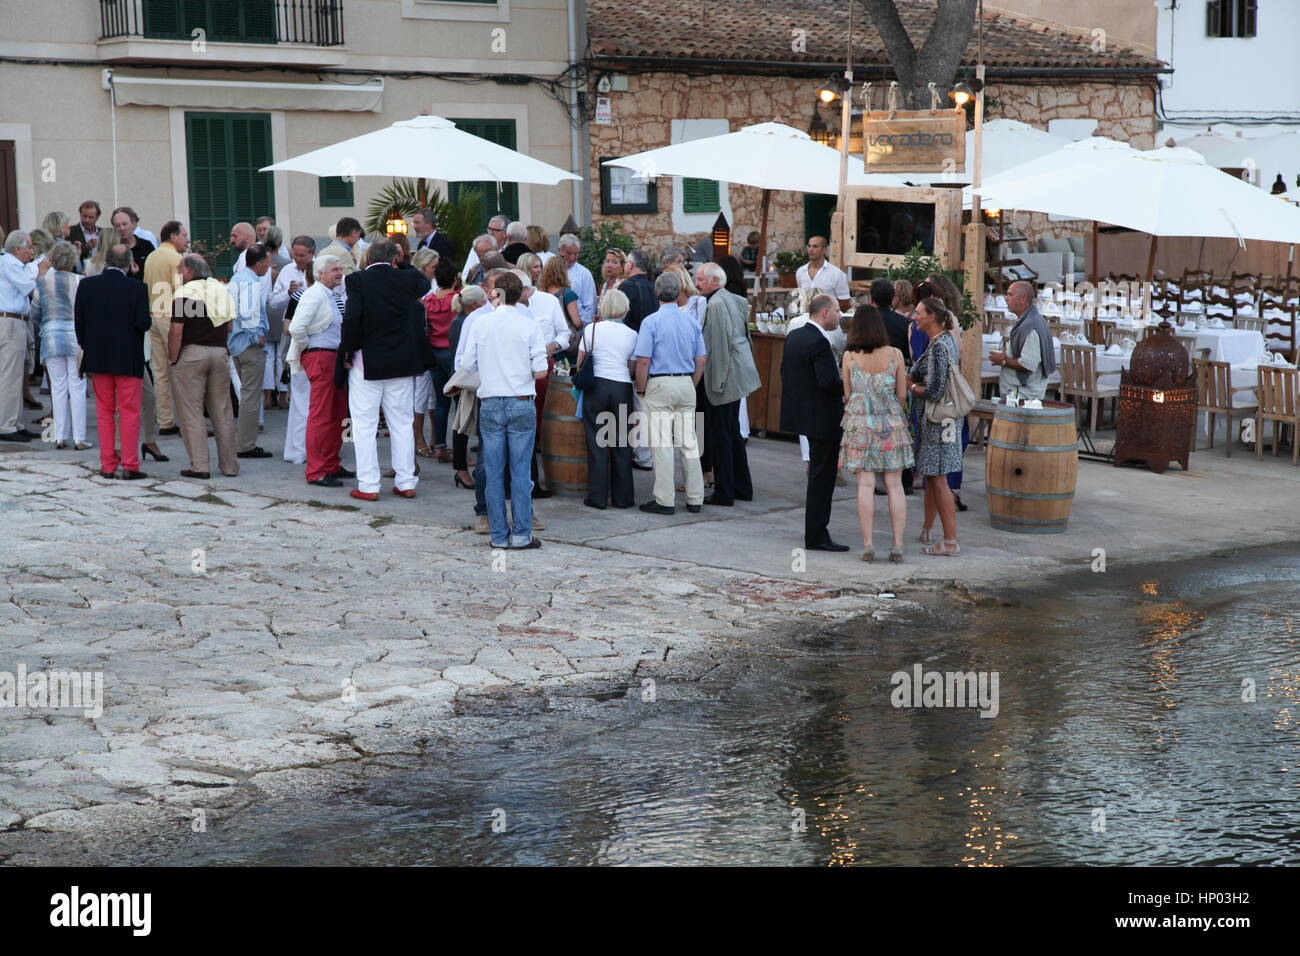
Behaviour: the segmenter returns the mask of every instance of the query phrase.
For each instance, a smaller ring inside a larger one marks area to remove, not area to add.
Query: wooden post
[[[981,222],[972,222],[965,227],[965,288],[971,292],[972,299],[978,314],[978,320],[968,330],[963,330],[960,339],[960,361],[963,374],[976,396],[981,394],[982,333],[984,329],[983,294],[983,281],[985,262],[986,227]]]

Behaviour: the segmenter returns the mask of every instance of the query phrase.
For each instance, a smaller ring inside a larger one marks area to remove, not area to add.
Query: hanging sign
[[[612,121],[611,98],[606,96],[597,97],[596,103],[595,122],[600,125],[610,125]]]
[[[951,110],[897,111],[892,118],[888,111],[872,111],[865,116],[863,125],[865,170],[869,173],[883,172],[958,173],[965,170],[965,115],[963,111]]]

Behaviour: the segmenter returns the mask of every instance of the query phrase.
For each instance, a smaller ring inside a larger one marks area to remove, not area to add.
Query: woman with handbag
[[[81,276],[75,271],[78,263],[76,246],[61,240],[53,246],[48,254],[52,267],[38,280],[30,317],[31,326],[39,336],[42,357],[51,385],[55,448],[64,449],[72,442],[78,451],[93,447],[86,439],[86,381],[79,368],[77,340],[74,325],[74,305]]]
[[[612,290],[601,299],[596,319],[583,330],[579,346],[578,371],[574,377],[575,386],[582,389],[581,414],[586,434],[588,465],[588,492],[583,504],[603,511],[611,501],[615,508],[628,509],[635,504],[632,469],[633,447],[628,427],[633,408],[632,362],[638,336],[622,322],[629,312],[629,300],[622,291]]]
[[[924,400],[925,408],[917,432],[916,472],[928,479],[947,475],[962,468],[961,421],[969,407],[962,408],[970,394],[959,369],[960,350],[953,332],[955,319],[939,298],[929,297],[918,303],[913,316],[916,329],[930,338],[925,351],[913,364],[909,372],[908,390],[915,400]],[[945,480],[925,480],[924,523],[919,540],[927,544],[921,553],[937,556],[957,556],[960,552],[956,534],[956,512],[952,492]],[[937,514],[944,532],[942,544],[932,542],[932,529]]]

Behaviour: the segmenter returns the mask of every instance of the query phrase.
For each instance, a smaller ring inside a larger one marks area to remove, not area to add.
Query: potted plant
[[[777,253],[772,261],[777,271],[781,287],[795,287],[797,270],[808,262],[809,258],[805,251],[782,251]]]
[[[966,276],[963,271],[945,267],[940,260],[932,255],[926,254],[921,244],[917,243],[905,255],[902,265],[889,267],[886,271],[886,277],[890,279],[903,279],[915,285],[933,273],[938,273],[950,279],[962,294],[962,304],[961,313],[957,318],[962,329],[968,329],[977,322],[979,315],[969,291],[965,287]]]

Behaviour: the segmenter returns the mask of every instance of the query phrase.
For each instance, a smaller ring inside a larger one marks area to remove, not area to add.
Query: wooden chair
[[[1284,278],[1279,284],[1261,286],[1258,312],[1264,327],[1260,330],[1264,333],[1267,345],[1277,351],[1291,352],[1296,348],[1297,314],[1300,309],[1300,299],[1291,294],[1292,284]]]
[[[1213,281],[1211,274],[1203,270],[1188,270],[1184,271],[1182,280],[1180,284],[1180,296],[1178,302],[1178,311],[1200,311],[1196,308],[1189,309],[1188,306],[1203,306],[1206,294]]]
[[[991,326],[989,331],[997,333],[1005,337],[1008,333],[1015,320],[1012,316],[1005,313],[986,313],[986,325]]]
[[[1236,313],[1237,304],[1235,299],[1229,294],[1214,287],[1206,290],[1203,300],[1204,306],[1204,313],[1207,318],[1217,318],[1224,320],[1225,324],[1231,323]]]
[[[1263,428],[1267,421],[1273,421],[1273,457],[1277,456],[1284,424],[1292,427],[1293,466],[1300,463],[1300,405],[1297,400],[1297,392],[1300,388],[1300,369],[1261,366],[1258,370],[1259,382],[1259,411],[1256,438],[1256,459],[1262,458]]]
[[[1088,400],[1091,404],[1091,424],[1090,431],[1095,437],[1098,417],[1098,407],[1108,399],[1117,404],[1119,389],[1114,387],[1102,389],[1098,385],[1098,373],[1096,369],[1096,350],[1089,346],[1078,346],[1062,345],[1060,349],[1060,361],[1057,367],[1061,377],[1059,392],[1063,401],[1077,397]]]
[[[1233,388],[1231,384],[1231,368],[1229,363],[1197,358],[1193,362],[1196,374],[1197,402],[1197,412],[1204,412],[1208,415],[1209,447],[1213,448],[1217,418],[1221,414],[1227,420],[1226,441],[1226,457],[1230,457],[1234,441],[1233,418],[1237,416],[1250,416],[1256,413],[1258,405],[1233,406],[1233,393],[1241,391],[1255,391],[1248,387]],[[1195,448],[1195,437],[1196,421],[1193,425],[1193,448]]]
[[[1235,300],[1238,314],[1242,311],[1253,312],[1257,311],[1260,282],[1260,277],[1250,273],[1232,273],[1228,280],[1229,293]]]
[[[1263,335],[1266,331],[1268,321],[1260,316],[1254,316],[1238,315],[1233,318],[1233,328],[1240,329],[1258,331]]]

